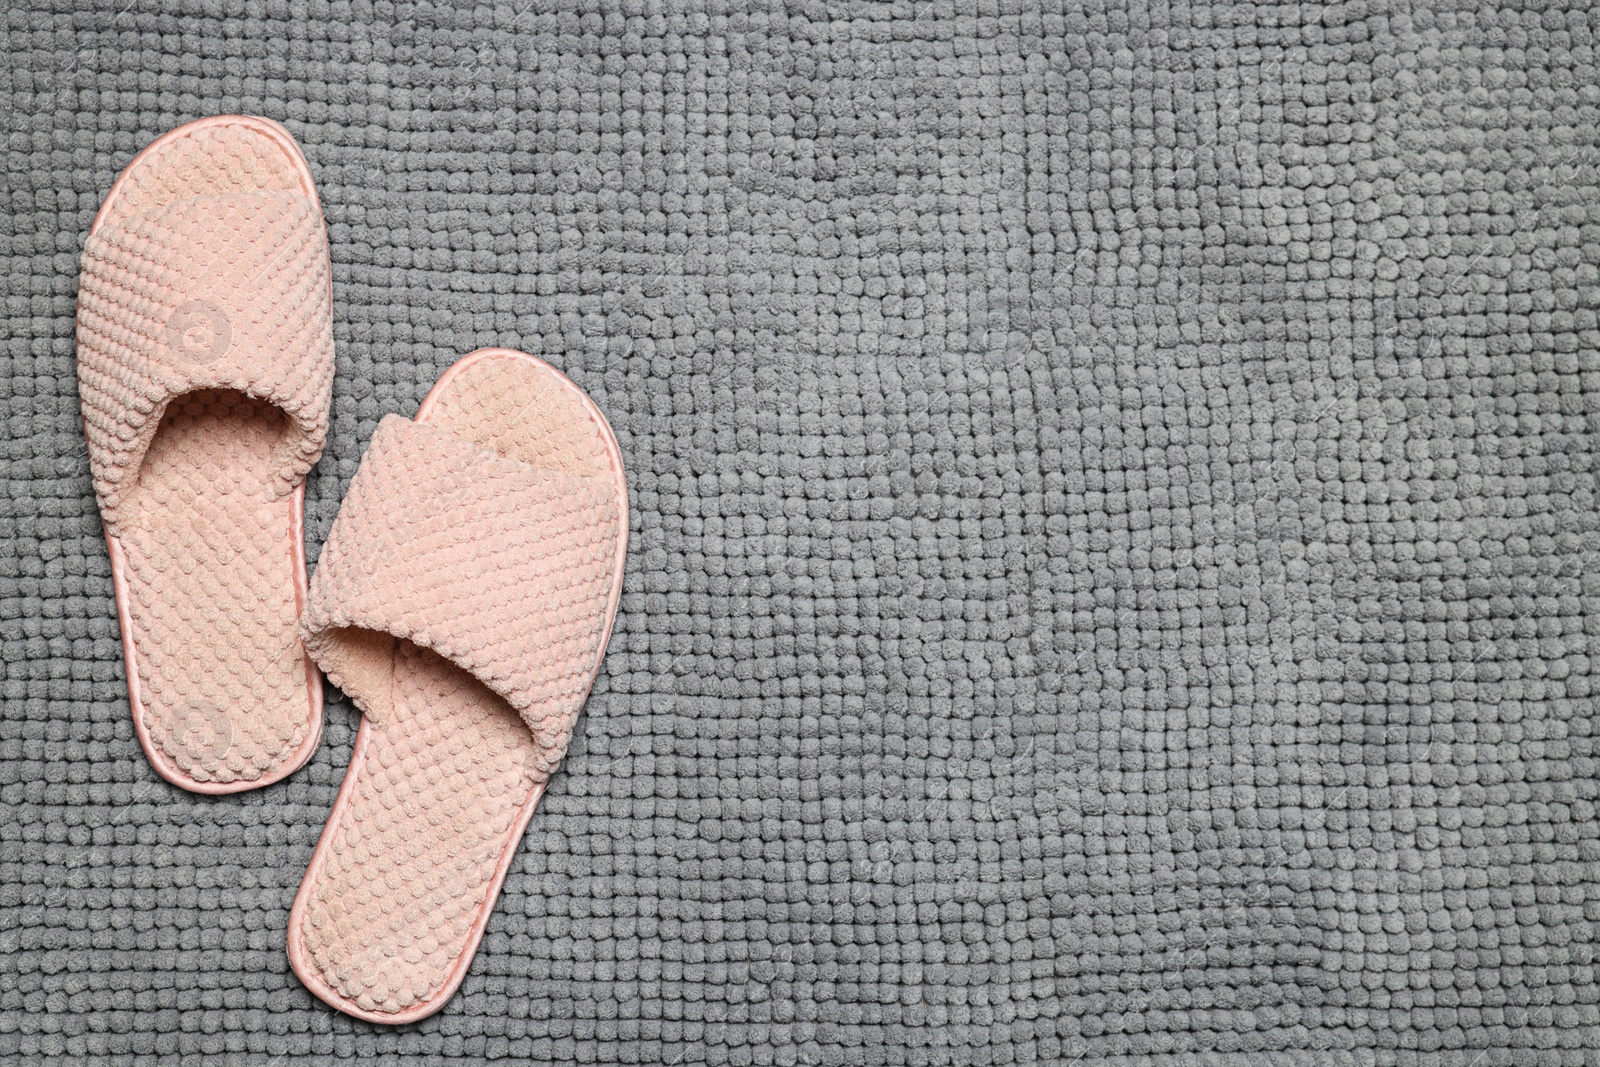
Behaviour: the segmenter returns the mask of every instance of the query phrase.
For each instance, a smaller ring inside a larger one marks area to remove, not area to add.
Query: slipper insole
[[[144,729],[172,768],[201,782],[226,783],[259,778],[296,748],[314,726],[307,719],[307,661],[296,632],[294,537],[298,537],[291,498],[268,499],[276,446],[285,434],[285,416],[275,407],[231,390],[202,390],[176,398],[168,406],[133,487],[125,499],[120,540]]]
[[[464,671],[431,652],[403,640],[395,647],[391,710],[381,723],[372,723],[357,790],[342,815],[309,904],[304,943],[323,978],[365,1010],[397,1012],[431,998],[444,983],[490,893],[499,890],[494,875],[512,830],[534,784],[539,750],[530,731],[512,707]]]

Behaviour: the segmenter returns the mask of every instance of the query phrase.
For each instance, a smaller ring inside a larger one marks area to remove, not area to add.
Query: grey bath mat
[[[0,398],[6,419],[0,560],[0,1059],[164,1064],[332,1062],[358,1054],[593,1064],[1565,1065],[1600,1062],[1594,926],[1600,918],[1593,664],[1600,623],[1596,453],[1600,185],[1594,19],[1586,5],[1047,4],[508,2],[461,6],[298,0],[22,1],[1,10]],[[593,395],[615,426],[630,472],[634,521],[626,586],[609,658],[460,994],[438,1017],[392,1031],[336,1015],[300,988],[283,955],[286,914],[349,757],[356,712],[335,693],[314,762],[286,783],[242,797],[191,797],[157,780],[132,735],[106,557],[78,424],[72,336],[78,253],[105,190],[136,149],[181,121],[222,111],[266,114],[294,131],[320,183],[332,241],[339,364],[332,438],[307,496],[313,559],[379,417],[412,411],[437,374],[470,348],[511,345],[553,361]]]

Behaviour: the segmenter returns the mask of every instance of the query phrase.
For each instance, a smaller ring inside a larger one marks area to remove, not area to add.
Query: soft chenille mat
[[[0,1061],[156,1064],[338,1062],[363,1053],[425,1061],[689,1065],[1573,1065],[1600,1062],[1594,656],[1599,638],[1600,99],[1593,15],[1584,4],[1116,4],[795,2],[399,4],[313,0],[24,0],[0,8],[0,402],[6,419],[0,521]],[[305,150],[329,220],[338,362],[329,448],[307,486],[312,561],[381,416],[411,413],[441,371],[474,347],[517,347],[551,361],[591,395],[615,427],[630,481],[632,521],[624,592],[608,657],[459,994],[436,1017],[399,1029],[336,1014],[300,987],[284,953],[289,909],[348,760],[358,716],[332,689],[323,741],[305,770],[258,793],[196,797],[161,782],[142,755],[130,720],[109,570],[79,424],[72,335],[79,257],[94,212],[132,153],[181,121],[231,111],[281,120]]]

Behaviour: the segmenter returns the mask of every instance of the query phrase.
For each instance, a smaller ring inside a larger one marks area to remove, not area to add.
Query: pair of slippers
[[[93,479],[109,546],[136,734],[158,774],[185,789],[217,795],[266,786],[296,771],[319,744],[323,671],[364,713],[345,780],[292,908],[287,948],[294,971],[315,995],[349,1015],[384,1023],[407,1023],[437,1011],[461,983],[535,806],[564,751],[600,663],[618,604],[626,544],[627,495],[618,443],[596,405],[556,369],[527,354],[497,348],[470,353],[442,376],[411,421],[391,414],[378,427],[308,584],[303,531],[304,478],[321,454],[328,424],[333,374],[331,273],[325,225],[308,165],[287,130],[265,119],[225,115],[188,124],[155,140],[124,169],[95,218],[83,257],[77,318],[79,386]]]

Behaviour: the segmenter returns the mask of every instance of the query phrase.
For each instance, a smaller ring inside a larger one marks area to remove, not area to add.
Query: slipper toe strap
[[[318,459],[325,440],[334,366],[326,234],[316,201],[294,192],[261,192],[198,197],[176,202],[105,229],[89,238],[83,254],[77,321],[79,389],[95,489],[108,525],[116,528],[118,507],[133,482],[170,399],[200,389],[235,389],[281,408],[288,420],[268,491],[274,498],[288,493]]]
[[[405,639],[450,660],[495,692],[520,713],[544,754],[536,773],[547,778],[564,753],[605,641],[619,545],[615,487],[602,477],[583,477],[530,466],[433,427],[392,415],[382,421],[341,508],[319,561],[301,623],[302,640],[313,659],[376,722],[393,712],[390,695],[396,639]]]

